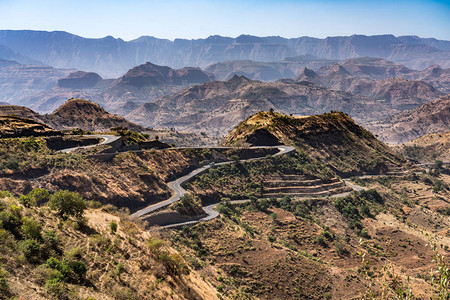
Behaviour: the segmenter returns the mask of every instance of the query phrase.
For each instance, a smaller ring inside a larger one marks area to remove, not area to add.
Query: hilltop
[[[263,145],[268,144],[275,145],[281,143],[294,146],[300,151],[313,159],[322,162],[341,175],[348,175],[362,173],[372,173],[387,172],[392,169],[396,169],[405,163],[404,159],[378,140],[369,132],[354,122],[347,114],[340,112],[334,112],[311,116],[299,117],[292,117],[275,112],[260,112],[243,121],[226,137],[222,144],[230,146],[235,145]]]
[[[144,127],[131,123],[122,117],[109,113],[99,105],[88,100],[78,99],[69,99],[61,106],[51,114],[41,115],[26,107],[10,105],[0,106],[0,115],[15,115],[45,123],[58,130],[64,130],[78,128],[89,131],[107,131],[114,127],[125,127],[131,130],[138,131],[142,131]]]

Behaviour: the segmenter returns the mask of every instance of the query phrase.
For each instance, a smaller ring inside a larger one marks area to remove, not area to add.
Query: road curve
[[[179,200],[187,191],[181,186],[185,183],[191,179],[203,173],[207,170],[214,166],[229,164],[234,163],[234,161],[229,161],[221,163],[206,165],[199,168],[186,175],[168,183],[168,187],[172,190],[172,196],[168,199],[155,204],[151,205],[139,210],[129,216],[133,219],[139,218],[145,215],[165,207]],[[268,146],[264,147],[250,147],[253,148],[276,148],[280,150],[273,156],[277,156],[289,153],[295,150],[295,148],[290,146]],[[262,157],[252,158],[239,161],[243,162],[253,161],[265,159],[267,157]]]
[[[59,152],[68,153],[78,149],[85,149],[94,147],[98,146],[112,143],[116,141],[121,138],[121,136],[111,135],[88,135],[89,137],[100,138],[104,140],[100,143],[91,145],[83,146],[76,147],[59,150]]]

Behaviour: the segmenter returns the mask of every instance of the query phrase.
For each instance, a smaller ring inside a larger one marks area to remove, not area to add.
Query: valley
[[[0,299],[175,299],[450,299],[450,41],[406,35],[347,35],[319,38],[242,35],[170,40],[145,35],[127,40],[110,36],[87,38],[63,31],[0,30]],[[135,18],[136,28],[153,13],[145,10],[145,17]],[[177,16],[169,18],[176,25]]]

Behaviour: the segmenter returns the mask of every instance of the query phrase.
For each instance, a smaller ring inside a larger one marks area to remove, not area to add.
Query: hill
[[[450,131],[446,131],[448,132],[427,134],[423,136],[417,138],[407,143],[400,145],[396,148],[404,155],[409,158],[422,162],[426,162],[431,163],[440,160],[444,162],[450,162]]]
[[[0,115],[16,115],[20,117],[28,118],[45,123],[58,130],[64,130],[76,128],[80,128],[84,130],[93,131],[107,131],[114,127],[125,127],[131,130],[138,131],[142,131],[144,127],[131,123],[122,117],[109,113],[100,106],[90,101],[81,99],[70,99],[52,113],[45,115],[41,115],[25,107],[10,105],[0,106]]]
[[[15,197],[10,192],[0,191],[0,199],[2,218],[0,254],[4,260],[0,269],[0,298],[21,297],[31,299],[191,299],[218,299],[214,288],[200,277],[197,271],[192,268],[179,252],[174,249],[157,234],[149,234],[142,225],[131,222],[126,214],[120,212],[112,206],[102,207],[97,203],[85,200],[76,193],[60,190],[51,194],[43,189],[36,189],[27,195]],[[58,213],[58,207],[49,203],[57,199],[78,204],[77,212],[63,218]],[[39,207],[34,204],[25,204],[24,199],[39,200]]]
[[[387,146],[378,140],[369,132],[354,122],[347,114],[340,112],[335,112],[303,117],[292,117],[274,112],[259,112],[239,124],[225,139],[222,144],[230,146],[237,145],[260,145],[269,144],[274,145],[282,143],[295,146],[299,151],[312,158],[325,164],[342,176],[361,173],[372,173],[387,172],[398,167],[405,162],[403,158],[399,156]]]
[[[135,66],[150,61],[156,64],[179,68],[188,66],[203,67],[219,62],[241,60],[249,60],[265,62],[277,62],[286,58],[307,54],[326,59],[339,60],[360,57],[379,57],[401,63],[412,69],[423,69],[435,64],[445,68],[450,67],[450,54],[448,41],[415,37],[396,37],[390,34],[370,36],[360,35],[329,37],[323,39],[308,37],[301,37],[288,39],[280,37],[262,37],[243,35],[233,38],[215,35],[204,39],[187,40],[181,39],[169,40],[146,36],[130,41],[126,41],[109,36],[96,39],[90,39],[59,31],[50,32],[26,30],[1,30],[0,35],[0,43],[15,52],[58,68],[72,68],[95,72],[106,78],[116,78]]]
[[[115,80],[110,88],[106,89],[99,95],[100,101],[110,109],[121,111],[123,107],[132,102],[140,103],[145,102],[152,102],[162,96],[178,92],[192,84],[199,84],[213,80],[214,76],[198,68],[188,67],[180,69],[173,69],[169,67],[156,65],[149,62],[138,66],[129,70],[126,74]]]
[[[371,123],[367,125],[370,130],[380,136],[380,139],[386,142],[394,144],[402,143],[410,141],[420,136],[430,133],[435,133],[444,132],[450,130],[450,96],[448,95],[428,103],[414,109],[403,112],[381,121]]]
[[[29,119],[16,117],[17,116],[0,116],[0,138],[11,138],[29,136],[48,136],[57,135],[61,133],[57,131],[46,125]]]

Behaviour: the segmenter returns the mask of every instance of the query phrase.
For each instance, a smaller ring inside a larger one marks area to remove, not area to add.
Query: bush
[[[48,191],[46,189],[42,188],[36,188],[32,190],[27,196],[31,198],[35,206],[36,204],[39,205],[45,203],[49,201],[50,195]]]
[[[1,191],[0,189],[0,199],[6,198],[9,197],[13,197],[13,195],[8,191]]]
[[[73,272],[76,276],[76,279],[79,281],[83,280],[85,277],[87,271],[87,267],[86,266],[83,262],[79,261],[71,261],[69,264],[70,267]]]
[[[25,257],[29,262],[35,263],[39,261],[40,257],[40,253],[41,247],[39,243],[35,240],[31,239],[29,239],[22,241],[19,245],[19,249],[21,250]]]
[[[48,293],[53,295],[59,298],[60,297],[64,294],[65,290],[63,282],[62,283],[59,279],[55,278],[56,279],[50,279],[46,281],[45,287]]]
[[[36,206],[37,203],[35,202],[33,198],[28,196],[29,195],[21,195],[19,199],[19,202],[26,207],[29,207]]]
[[[317,236],[314,241],[315,243],[320,245],[324,247],[328,246],[327,245],[325,238],[322,236]]]
[[[85,200],[81,196],[81,195],[75,192],[71,192],[67,190],[59,190],[50,196],[49,205],[52,210],[56,210],[58,215],[62,220],[66,220],[68,217],[73,216],[77,218],[81,218],[86,208],[86,204]]]
[[[39,222],[33,219],[27,217],[23,217],[23,223],[21,227],[23,234],[26,238],[31,239],[39,240],[42,238],[41,235],[42,226]]]
[[[114,235],[117,231],[117,227],[118,227],[116,222],[112,221],[111,221],[109,225],[111,231]]]
[[[5,272],[1,266],[0,267],[0,294],[4,295],[9,294],[9,286],[7,280],[7,275],[8,275],[6,271]]]

